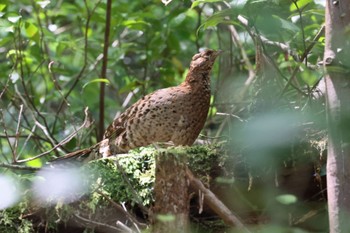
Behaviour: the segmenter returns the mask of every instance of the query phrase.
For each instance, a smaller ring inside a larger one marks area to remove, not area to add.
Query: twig
[[[60,142],[52,147],[51,149],[33,157],[26,159],[16,161],[16,163],[23,163],[31,161],[37,159],[46,155],[50,153],[56,149],[69,142],[81,129],[86,127],[88,124],[88,108],[85,108],[84,112],[85,114],[85,118],[83,124],[79,127],[78,127],[76,131],[69,135]],[[37,124],[39,127],[43,127],[44,126],[39,124],[41,123]],[[45,134],[46,129],[44,127],[43,130]]]
[[[35,121],[35,125],[37,125],[43,132],[47,138],[48,138],[52,145],[54,145],[54,147],[56,147],[56,143],[54,139],[51,137],[50,133],[47,128],[38,121]],[[58,149],[60,148],[58,147],[57,147]]]
[[[121,222],[119,220],[118,222],[117,220],[116,225],[122,229],[124,231],[122,232],[129,233],[133,233],[134,231]]]
[[[84,42],[84,58],[83,65],[76,77],[72,85],[64,96],[64,97],[60,104],[56,113],[55,120],[53,124],[53,131],[54,131],[58,120],[58,116],[62,109],[67,99],[76,86],[79,82],[83,75],[87,66],[88,60],[88,34],[89,30],[90,22],[92,15],[101,1],[101,0],[96,3],[91,11],[90,12],[86,0],[84,0],[84,2],[87,12],[87,17],[85,25]]]
[[[17,135],[12,134],[8,134],[7,136],[3,134],[0,134],[0,138],[15,138],[16,136]],[[47,139],[43,137],[37,135],[33,135],[35,136],[31,136],[35,139],[42,140],[46,142],[47,142]],[[26,138],[30,136],[31,134],[31,133],[29,134],[23,134],[18,136],[20,138]]]
[[[107,72],[108,56],[109,40],[110,32],[111,16],[112,0],[107,0],[106,19],[106,23],[104,39],[103,58],[102,62],[101,79],[107,79],[106,74]],[[104,111],[105,105],[104,107],[105,97],[105,83],[101,81],[100,85],[100,89],[99,108],[99,119],[98,136],[98,140],[102,140],[104,132]]]
[[[296,0],[292,0],[292,1],[296,8],[298,12],[300,20],[301,31],[302,35],[302,44],[303,42],[304,51],[306,51],[305,37],[304,26],[303,22],[302,11],[304,9],[310,4],[308,2],[303,8],[302,10],[299,7],[297,2]],[[307,57],[305,57],[305,64],[307,67]]]
[[[15,153],[15,152],[12,144],[9,138],[8,136],[7,138],[8,133],[7,132],[7,128],[4,120],[3,111],[4,110],[0,109],[0,123],[1,123],[3,127],[3,131],[6,137],[6,139],[11,150],[13,157]],[[5,157],[4,155],[5,159],[7,159],[6,156]]]
[[[9,80],[10,79],[7,79],[6,84],[7,85],[5,85],[0,82],[2,86],[1,89],[2,89],[0,93],[0,100],[2,98],[3,94],[7,91]]]
[[[129,211],[127,209],[124,202],[122,202],[122,207],[126,213],[127,212]],[[135,227],[139,233],[141,232],[138,226],[138,225],[133,222]],[[117,223],[118,225],[119,220]],[[147,226],[146,224],[145,227]]]
[[[132,215],[125,209],[122,207],[108,196],[102,192],[98,190],[95,191],[102,196],[108,201],[118,210],[124,212],[127,216],[134,224],[137,228],[138,230],[139,228],[140,227],[145,228],[147,225],[143,223],[141,223]]]
[[[257,38],[261,41],[262,45],[265,44],[263,43],[273,45],[279,48],[283,51],[285,51],[294,55],[290,50],[288,46],[282,43],[278,42],[271,41],[251,31],[248,26],[248,21],[243,16],[239,15],[237,18],[242,24],[246,29],[249,34],[252,38],[252,39]],[[309,96],[301,90],[291,82],[294,78],[300,66],[300,64],[295,68],[297,69],[293,71],[291,76],[289,79],[283,75],[277,66],[273,61],[273,60],[270,56],[266,55],[265,56],[270,60],[271,64],[280,75],[286,80],[287,80],[287,84],[284,88],[282,92],[283,94],[285,90],[290,84],[296,91],[305,96]],[[247,86],[245,85],[242,91],[243,95],[246,92]],[[303,54],[303,60],[308,53],[304,53],[305,57]],[[253,81],[251,80],[247,80],[246,83],[250,84],[250,81]],[[283,95],[282,93],[280,97]],[[310,49],[311,50],[312,46]]]
[[[256,75],[255,72],[254,67],[251,63],[243,46],[240,40],[239,35],[237,31],[233,25],[229,25],[228,28],[231,33],[232,42],[233,41],[234,41],[241,51],[241,53],[244,63],[245,63],[248,70],[248,77],[245,83],[245,86],[249,86],[252,82],[254,79]],[[223,2],[227,8],[231,9],[231,5],[225,1]],[[254,40],[254,38],[251,34],[249,30],[247,30],[253,40]],[[243,94],[244,95],[245,93],[246,92],[240,94],[242,95]]]
[[[13,162],[15,163],[16,161],[18,145],[19,137],[20,133],[19,132],[21,120],[23,109],[23,104],[21,104],[20,107],[20,111],[19,111],[17,124],[16,131],[15,135],[16,135],[14,146]]]
[[[32,137],[33,136],[36,129],[36,125],[34,125],[30,133],[26,138],[26,140],[25,140],[21,149],[19,153],[17,153],[16,162],[17,160],[20,156],[24,150],[28,142]],[[20,137],[20,136],[21,135],[17,136]]]
[[[238,116],[233,114],[227,113],[225,113],[217,112],[216,115],[229,116],[237,119],[241,122],[245,122],[248,120],[245,120]]]
[[[40,170],[40,168],[25,166],[18,165],[14,164],[10,164],[0,163],[0,167],[5,168],[7,168],[17,170],[23,170],[32,171],[36,171]]]
[[[24,79],[24,59],[22,59],[24,56],[22,52],[22,47],[21,40],[22,36],[21,29],[21,24],[22,22],[20,18],[18,25],[18,27],[16,31],[17,32],[17,36],[14,35],[14,39],[15,43],[14,43],[16,50],[16,63],[18,63],[20,68],[20,78],[21,84],[23,88],[24,94],[29,103],[31,108],[32,108],[39,118],[41,118],[45,126],[45,127],[49,128],[47,122],[45,118],[37,108],[35,104],[32,96],[28,90],[27,86]],[[26,102],[19,91],[17,90],[17,86],[15,85],[16,92],[21,99],[22,99],[23,103],[27,103]],[[43,64],[44,60],[38,65],[36,72],[42,64]],[[18,38],[18,42],[16,41]],[[28,103],[27,106],[29,108]],[[16,66],[15,64],[14,67]]]
[[[108,224],[95,221],[85,218],[77,214],[73,214],[73,216],[79,220],[84,222],[91,226],[92,227],[104,227],[110,229],[108,230],[113,230],[113,232],[122,232],[122,230],[123,229],[119,228],[109,225]]]
[[[21,100],[24,105],[28,110],[31,114],[34,120],[34,121],[38,122],[38,121],[35,114],[31,108],[30,107],[26,100],[22,95],[20,91],[18,89],[16,85],[15,86],[15,90],[17,95]],[[51,146],[55,146],[55,144],[52,144],[51,140],[45,138],[41,139],[44,140],[50,144]],[[26,120],[26,115],[23,115],[23,119],[24,118],[26,123],[28,124],[26,125],[30,125],[27,119]],[[41,145],[40,143],[39,146]]]
[[[321,36],[323,35],[324,31],[324,25],[322,25],[321,29],[318,31],[314,38],[312,42],[306,49],[302,55],[301,59],[299,60],[303,61],[306,58],[308,54],[316,43]],[[287,82],[287,83],[283,89],[279,97],[279,99],[282,97],[291,83],[291,82],[295,77],[297,73],[298,72],[301,65],[301,63],[298,63],[296,67],[294,69],[291,76],[290,77]]]
[[[191,171],[187,168],[186,173],[188,178],[190,182],[193,187],[198,189],[203,193],[205,202],[223,221],[228,225],[234,227],[238,227],[241,233],[242,232],[250,232],[239,219],[236,215],[229,210],[209,189],[207,189],[199,179],[195,178]]]

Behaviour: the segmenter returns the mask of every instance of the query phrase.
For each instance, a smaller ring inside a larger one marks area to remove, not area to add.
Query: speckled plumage
[[[146,146],[158,142],[171,142],[175,145],[192,145],[198,136],[204,125],[208,112],[210,104],[210,73],[216,58],[220,52],[212,50],[206,50],[193,56],[188,73],[184,82],[177,86],[158,90],[143,97],[131,106],[117,118],[109,126],[105,132],[103,140],[97,144],[89,148],[73,152],[55,160],[60,160],[74,158],[78,157],[78,160],[88,161],[97,157],[105,157],[116,154],[126,152],[131,149],[142,146]]]
[[[210,72],[217,56],[219,52],[212,50],[206,50],[193,56],[188,74],[184,82],[177,86],[158,90],[145,96],[130,107],[113,122],[107,129],[104,135],[104,139],[100,145],[100,152],[104,157],[107,156],[127,151],[134,148],[147,145],[158,142],[167,142],[171,141],[174,145],[192,145],[198,136],[203,127],[208,113],[210,102]]]

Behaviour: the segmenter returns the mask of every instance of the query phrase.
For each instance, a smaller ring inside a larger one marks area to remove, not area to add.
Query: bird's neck
[[[210,70],[206,71],[198,72],[199,71],[193,72],[190,70],[186,77],[186,78],[183,84],[188,85],[192,88],[195,89],[210,89]]]

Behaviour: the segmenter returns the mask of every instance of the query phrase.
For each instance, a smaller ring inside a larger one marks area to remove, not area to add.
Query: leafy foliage
[[[324,45],[323,25],[324,19],[324,6],[315,0],[302,0],[296,1],[274,0],[222,1],[215,0],[171,1],[165,6],[159,1],[133,1],[121,0],[113,2],[110,40],[108,56],[107,79],[101,79],[102,54],[106,21],[106,1],[99,0],[55,1],[19,1],[5,0],[0,3],[0,142],[0,157],[1,173],[21,181],[29,187],[35,175],[34,170],[43,166],[52,158],[96,143],[98,133],[94,123],[100,120],[99,86],[103,81],[107,86],[103,111],[107,114],[103,122],[110,123],[114,117],[142,96],[157,89],[178,84],[184,79],[191,56],[201,48],[208,47],[225,51],[213,71],[211,108],[207,124],[201,137],[204,141],[226,143],[230,146],[230,153],[222,152],[220,147],[195,147],[188,149],[189,162],[207,184],[220,183],[224,185],[254,189],[254,184],[262,177],[273,180],[273,176],[287,168],[312,163],[315,170],[310,176],[316,178],[321,190],[324,176],[324,146],[318,150],[312,150],[304,144],[324,145],[326,140],[324,134],[324,102],[322,92],[322,70],[319,65],[323,55]],[[112,161],[99,160],[88,165],[86,169],[96,171],[90,175],[96,180],[95,187],[118,202],[126,202],[132,206],[152,204],[152,192],[154,161],[153,152],[146,150],[135,150],[132,155],[119,158],[118,163],[124,169],[122,174]],[[32,223],[20,217],[26,210],[26,200],[2,212],[1,232],[17,227],[24,232],[32,230]],[[300,203],[300,196],[295,203],[293,193],[284,194],[267,192],[260,196],[258,187],[254,199],[271,195],[275,200],[295,206]],[[104,200],[103,195],[93,192],[87,208],[94,211]],[[223,159],[227,165],[234,170],[223,167]],[[245,180],[243,186],[237,179]],[[65,212],[63,207],[56,212]],[[223,174],[215,173],[218,168]],[[210,176],[216,177],[214,183]],[[279,219],[272,215],[272,220]]]

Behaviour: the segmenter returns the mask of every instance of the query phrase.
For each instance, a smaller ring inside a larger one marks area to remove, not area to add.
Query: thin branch
[[[240,232],[250,232],[239,219],[239,217],[237,216],[228,209],[209,189],[207,189],[199,179],[195,178],[191,171],[187,168],[186,173],[188,178],[190,182],[193,187],[200,190],[203,194],[205,203],[219,216],[226,224],[230,226],[239,228]]]
[[[116,225],[121,228],[124,233],[133,233],[134,231],[121,222],[119,220],[118,222],[117,220]]]
[[[125,209],[113,200],[108,196],[102,192],[98,190],[95,191],[102,196],[108,201],[119,211],[121,211],[126,214],[128,218],[129,218],[131,222],[133,222],[136,227],[139,228],[139,227],[143,228],[147,227],[147,225],[143,223],[141,223],[132,215]]]
[[[41,170],[40,169],[40,168],[25,166],[13,164],[10,164],[0,163],[0,167],[5,168],[7,168],[17,170],[35,171]]]
[[[314,38],[312,42],[306,49],[302,55],[301,59],[299,60],[303,61],[307,56],[313,47],[317,42],[319,39],[324,33],[324,24],[317,33]],[[298,63],[296,67],[294,69],[291,76],[290,77],[287,82],[287,83],[283,89],[279,97],[281,98],[284,94],[291,83],[291,82],[295,77],[297,73],[298,72],[301,65],[301,63]]]
[[[16,161],[18,145],[20,132],[19,131],[21,123],[21,119],[23,111],[23,104],[20,105],[20,110],[18,116],[16,131],[16,136],[14,144],[14,149],[13,160],[14,164]]]
[[[34,133],[36,129],[36,125],[34,125],[29,135],[27,137],[26,135],[26,140],[24,142],[20,152],[16,154],[18,155],[17,156],[16,160],[17,162],[17,160],[23,152],[28,142],[31,138],[33,138]],[[22,135],[18,135],[19,138]]]
[[[286,51],[286,49],[288,53],[291,53],[290,49],[288,49],[288,46],[278,42],[270,41],[260,35],[257,34],[252,32],[251,31],[248,26],[248,22],[243,16],[239,15],[238,19],[246,29],[250,35],[254,38],[258,38],[261,42],[262,46],[265,43],[276,46],[282,50],[282,51]],[[280,96],[278,99],[282,99],[281,98],[288,87],[291,86],[297,91],[304,96],[309,96],[305,93],[292,83],[293,78],[294,79],[301,64],[299,62],[298,64],[293,71],[291,77],[289,78],[285,77],[281,72],[277,66],[273,61],[273,60],[269,55],[265,54],[266,57],[268,58],[275,69],[287,82],[286,86],[284,87]],[[318,32],[314,40],[306,50],[300,60],[304,60],[321,35],[323,35]],[[246,89],[243,89],[242,92],[245,93]],[[249,84],[248,80],[247,79],[246,83],[248,82],[248,85]],[[320,32],[322,29],[321,27]]]
[[[322,25],[318,32],[316,34],[314,38],[307,48],[305,50],[300,59],[302,62],[305,59],[315,45],[317,43],[321,36],[323,36],[325,32],[325,25]]]
[[[0,93],[0,100],[4,94],[7,90],[9,81],[9,80],[8,78],[5,85],[0,82],[2,86],[1,89],[2,89]]]
[[[235,41],[241,52],[242,57],[247,69],[248,69],[248,77],[246,81],[245,82],[245,86],[248,88],[256,76],[254,67],[250,61],[242,43],[241,42],[237,31],[233,25],[229,25],[228,28],[231,33],[231,37],[233,41]],[[246,91],[246,90],[243,92],[241,92],[242,97],[243,97]],[[254,39],[254,37],[251,38]]]
[[[106,72],[107,74],[108,54],[109,42],[110,32],[111,16],[112,0],[107,0],[106,19],[106,23],[104,39],[103,59],[102,62],[101,79],[107,79],[107,77]],[[99,108],[99,124],[98,131],[99,135],[98,136],[98,140],[102,140],[104,132],[104,111],[105,105],[104,107],[105,97],[105,83],[101,81],[100,85],[100,89]]]
[[[304,51],[306,51],[305,36],[303,20],[302,14],[302,10],[300,9],[296,0],[292,0],[292,1],[296,8],[298,12],[300,20],[301,31],[302,35],[302,41],[304,49]],[[307,57],[305,57],[305,65],[307,65]],[[304,9],[310,4],[306,4],[303,8]]]
[[[105,223],[94,221],[81,216],[77,214],[72,215],[77,219],[87,224],[91,227],[95,228],[96,227],[104,227],[109,229],[110,230],[114,230],[111,232],[123,232],[121,228],[119,228],[109,225]],[[81,222],[78,223],[82,224]]]
[[[60,142],[52,147],[51,149],[33,157],[26,159],[16,161],[16,163],[23,163],[31,161],[37,159],[46,155],[50,153],[63,145],[64,145],[70,141],[81,129],[86,127],[89,125],[88,114],[88,108],[85,108],[84,114],[85,112],[85,118],[83,124],[79,127],[78,127],[76,131],[69,135]],[[36,122],[39,127],[44,127],[41,125],[37,123],[39,122]],[[44,128],[41,129],[45,132],[48,131]]]
[[[22,95],[20,91],[18,90],[17,86],[15,86],[15,90],[17,95],[21,100],[22,102],[31,114],[34,121],[35,122],[40,122],[37,119],[35,114],[28,104],[26,100]],[[56,139],[55,141],[51,136],[50,132],[47,132],[51,139],[50,141],[48,137],[47,140],[44,140],[53,146],[54,147],[56,143]],[[28,121],[27,119],[26,121],[26,114],[24,114],[23,117],[28,125],[30,125]],[[40,147],[40,144],[39,145]]]
[[[3,114],[3,110],[1,108],[0,111],[0,122],[3,127],[3,131],[5,135],[6,136],[8,135],[7,130],[7,129],[4,118]],[[15,156],[15,152],[12,144],[9,137],[6,137],[7,138],[6,139],[11,150],[13,156]],[[5,159],[7,159],[6,156],[5,157],[4,155]]]

